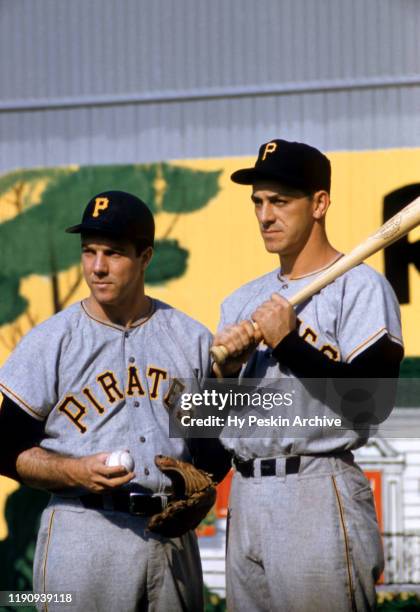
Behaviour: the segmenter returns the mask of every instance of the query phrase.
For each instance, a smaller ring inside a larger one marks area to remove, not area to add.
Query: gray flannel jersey
[[[148,319],[129,328],[98,321],[88,314],[82,303],[75,304],[37,326],[25,336],[10,356],[0,371],[0,389],[30,415],[45,422],[45,437],[40,445],[46,449],[76,457],[124,448],[129,449],[135,461],[136,483],[150,491],[161,492],[169,482],[154,465],[154,455],[161,453],[188,460],[190,456],[184,440],[168,437],[168,405],[171,401],[171,393],[179,394],[178,379],[197,381],[197,388],[208,374],[211,334],[206,328],[183,313],[160,301],[153,300],[153,313]]]
[[[402,339],[399,306],[395,295],[387,280],[367,265],[361,264],[338,278],[309,300],[295,308],[301,323],[298,333],[307,341],[332,359],[348,363],[385,334],[393,341],[402,345]],[[258,438],[258,429],[249,437],[229,437],[229,430],[224,431],[223,438],[224,444],[242,458],[271,457],[286,454],[308,454],[331,453],[354,449],[364,444],[367,439],[358,431],[337,432],[327,426],[302,430],[302,435],[297,438],[298,428],[283,428],[277,432],[273,428],[273,437]],[[293,280],[282,278],[277,269],[241,287],[227,298],[222,304],[219,328],[248,319],[260,304],[269,299],[275,291],[288,299],[311,281],[321,271]],[[265,345],[261,344],[241,372],[241,377],[260,380],[269,389],[281,388],[281,378],[294,379],[299,392],[299,382],[287,368],[280,365]],[[336,417],[334,413],[318,399],[304,395],[305,403],[296,402],[287,410],[287,416],[299,415],[303,417],[321,416]],[[298,392],[296,398],[304,396]]]

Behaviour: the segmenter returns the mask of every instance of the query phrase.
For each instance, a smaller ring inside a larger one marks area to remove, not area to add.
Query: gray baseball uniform
[[[296,436],[296,428],[282,428],[281,435],[269,437],[224,437],[223,442],[241,460],[254,459],[254,478],[247,478],[235,471],[231,495],[227,564],[228,601],[231,610],[280,610],[290,612],[317,610],[336,612],[373,609],[375,598],[374,583],[383,569],[383,555],[372,495],[368,481],[353,460],[351,451],[365,443],[366,437],[358,431],[348,431],[344,437],[331,428],[313,427],[308,435]],[[299,335],[332,359],[349,363],[385,334],[397,343],[402,344],[398,302],[387,280],[366,265],[360,265],[339,278],[296,310],[300,320]],[[289,298],[317,275],[319,271],[294,280],[284,279],[277,270],[244,285],[223,302],[220,328],[247,319],[274,291]],[[241,372],[241,377],[262,379],[271,389],[286,378],[297,381],[290,370],[279,364],[268,348],[261,344]],[[325,414],[328,409],[319,398],[310,397],[306,404],[293,404],[293,412],[303,417]],[[266,458],[275,458],[275,476],[264,476],[261,461]],[[300,465],[288,473],[289,456],[298,456]]]
[[[0,389],[26,412],[45,423],[45,436],[40,445],[46,449],[75,457],[127,448],[134,458],[136,477],[128,486],[144,493],[157,494],[167,491],[170,483],[154,465],[155,454],[162,454],[185,460],[191,459],[185,440],[168,438],[168,407],[172,391],[180,378],[200,382],[208,373],[211,335],[203,326],[163,302],[153,300],[153,310],[147,318],[128,328],[99,321],[90,316],[82,303],[77,303],[39,325],[23,338],[0,372]],[[78,496],[81,491],[73,490],[54,495],[43,515],[37,545],[34,573],[36,591],[74,592],[76,601],[71,610],[199,610],[202,606],[202,576],[198,549],[194,533],[170,540],[145,532],[146,519],[111,510],[99,511],[83,507]]]

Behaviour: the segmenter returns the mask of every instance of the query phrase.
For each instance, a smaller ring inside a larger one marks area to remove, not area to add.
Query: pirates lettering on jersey
[[[100,404],[93,394],[89,387],[85,387],[82,392],[87,397],[91,404],[95,407],[99,414],[103,414],[105,412],[105,408]]]
[[[130,396],[136,395],[139,396],[144,396],[145,392],[142,386],[137,366],[130,366],[128,369],[128,378],[126,394]]]
[[[82,434],[86,433],[87,427],[83,425],[80,421],[85,416],[87,412],[87,408],[72,395],[67,395],[61,403],[57,406],[57,410],[62,413],[66,415],[75,426],[79,429]],[[73,405],[76,409],[76,410],[69,408]]]
[[[182,394],[186,387],[185,384],[178,379],[177,378],[173,378],[166,394],[163,401],[167,408],[169,414],[176,417],[179,421],[185,412],[180,408],[180,399]],[[188,413],[192,415],[193,411]]]
[[[64,414],[77,429],[83,434],[89,429],[86,420],[87,414],[95,412],[98,416],[103,416],[111,406],[123,400],[127,397],[145,397],[147,387],[144,383],[137,367],[130,365],[127,369],[125,388],[120,384],[115,374],[109,369],[95,377],[99,387],[94,393],[91,386],[86,386],[82,389],[83,401],[75,394],[67,394],[57,407],[58,412]],[[148,394],[149,399],[153,401],[159,399],[159,394],[163,381],[168,380],[168,371],[157,366],[151,365],[146,367],[146,376],[152,380]],[[173,396],[185,387],[174,378],[166,395],[164,401],[169,397]]]
[[[312,344],[315,344],[317,340],[318,336],[314,330],[313,330],[308,326],[307,326],[302,336],[301,337],[308,342]]]
[[[331,359],[335,361],[339,361],[339,354],[338,350],[329,344],[324,344],[320,350],[323,353]]]
[[[185,384],[178,379],[174,377],[171,382],[170,386],[166,395],[164,398],[164,402],[170,412],[177,407],[177,403],[182,393],[186,389]]]
[[[308,325],[303,322],[304,321],[299,320],[299,333],[302,338],[321,352],[334,361],[338,361],[340,354],[338,349],[332,345],[328,343],[324,343],[321,347],[317,346],[317,341],[320,335]]]
[[[110,403],[114,403],[118,399],[123,399],[125,394],[119,389],[117,380],[113,372],[109,370],[97,376],[96,379],[99,382],[106,394]]]
[[[152,378],[153,383],[152,390],[150,394],[150,399],[157,399],[159,394],[159,386],[162,380],[166,380],[168,372],[155,366],[149,366],[147,372],[148,377]]]

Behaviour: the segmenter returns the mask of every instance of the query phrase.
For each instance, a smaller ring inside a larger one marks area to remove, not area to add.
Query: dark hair
[[[136,255],[138,257],[140,257],[143,252],[148,248],[151,247],[150,243],[147,241],[142,240],[138,241],[133,241],[134,247],[135,245]]]

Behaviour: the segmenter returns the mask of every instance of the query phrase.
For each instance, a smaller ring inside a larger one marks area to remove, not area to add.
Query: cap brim
[[[82,229],[81,231],[82,225],[80,224],[66,228],[65,231],[67,233],[81,233]]]
[[[102,224],[97,226],[91,222],[88,224],[80,224],[69,227],[65,230],[66,233],[77,234],[85,234],[100,235],[111,238],[132,240],[137,241],[146,241],[150,246],[154,246],[154,240],[150,241],[150,237],[141,235],[134,235],[129,232],[118,231],[113,227],[107,227]]]
[[[265,172],[255,168],[246,168],[234,172],[231,176],[231,180],[236,183],[244,185],[251,185],[260,180],[271,180],[287,184],[294,185],[300,183],[299,179],[294,180],[293,177],[282,175],[281,173],[269,172]]]
[[[255,168],[245,168],[247,169],[242,169],[235,172],[231,175],[231,180],[236,183],[244,185],[252,185],[259,181],[274,181],[284,186],[288,186],[294,189],[305,190],[305,186],[303,186],[301,177],[294,177],[289,175],[284,175],[280,173],[262,171]]]
[[[244,168],[246,169],[241,169],[234,172],[230,177],[233,182],[240,184],[246,185],[250,185],[254,183],[258,173],[256,172],[255,168]]]
[[[77,234],[84,233],[88,234],[90,233],[97,234],[101,234],[113,236],[121,236],[122,232],[117,231],[114,227],[107,227],[102,224],[95,225],[95,224],[91,222],[88,224],[80,224],[69,227],[64,231],[67,233]]]
[[[244,168],[241,170],[237,170],[230,177],[234,183],[239,183],[239,185],[252,185],[258,181],[276,181],[283,184],[298,187],[301,182],[298,177],[295,179],[290,176],[284,176],[279,173],[271,172],[263,172],[254,168]]]

